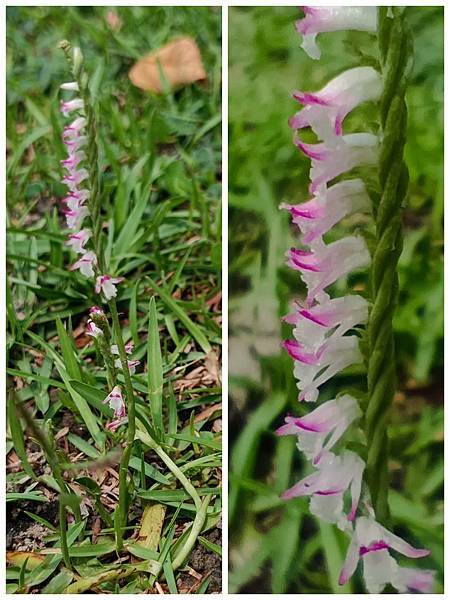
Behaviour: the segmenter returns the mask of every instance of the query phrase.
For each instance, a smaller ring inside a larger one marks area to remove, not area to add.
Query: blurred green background
[[[284,253],[298,238],[286,215],[277,208],[281,201],[296,203],[307,199],[309,161],[294,148],[287,120],[299,107],[290,97],[294,88],[314,92],[343,70],[367,62],[377,54],[375,36],[354,31],[319,35],[322,59],[314,62],[300,49],[301,38],[294,32],[294,21],[301,15],[296,7],[233,8],[229,8],[229,300],[230,322],[229,362],[230,380],[230,592],[269,593],[320,593],[365,592],[359,575],[343,588],[336,584],[348,542],[338,529],[319,523],[308,514],[308,499],[280,502],[279,494],[307,473],[293,438],[278,438],[273,434],[287,412],[300,415],[306,408],[298,404],[291,359],[280,351],[280,340],[289,336],[291,327],[281,326],[280,317],[286,313],[291,299],[302,297],[305,289],[297,274],[284,266]],[[408,205],[404,211],[405,241],[399,268],[401,289],[395,324],[399,382],[390,425],[392,486],[390,503],[395,531],[414,544],[431,549],[431,557],[413,565],[437,570],[436,592],[442,592],[443,566],[443,351],[443,11],[441,7],[407,7],[407,13],[415,43],[415,65],[408,93],[409,121],[406,155],[411,179]],[[322,387],[321,400],[331,399],[345,384],[365,389],[364,369],[355,366]],[[366,104],[346,118],[345,132],[377,130],[375,105]],[[354,230],[371,230],[368,217],[350,218],[327,235],[328,242]],[[332,293],[342,295],[349,288],[365,293],[366,275],[361,273],[335,285]]]

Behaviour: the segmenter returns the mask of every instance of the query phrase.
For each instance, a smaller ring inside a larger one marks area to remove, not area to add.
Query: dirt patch
[[[222,575],[221,568],[222,562],[220,556],[209,550],[198,541],[193,550],[189,559],[188,564],[196,573],[202,576],[202,580],[207,577],[210,577],[210,582],[206,594],[222,593]],[[177,579],[177,585],[180,593],[194,593],[202,582],[194,576],[187,573],[182,573]],[[217,528],[203,536],[210,541],[221,546],[221,531]]]

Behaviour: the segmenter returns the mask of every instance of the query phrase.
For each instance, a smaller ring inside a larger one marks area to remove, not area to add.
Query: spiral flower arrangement
[[[293,326],[294,338],[282,344],[294,361],[294,375],[298,381],[299,401],[318,402],[320,387],[337,373],[356,363],[367,363],[368,381],[367,401],[345,393],[322,404],[302,418],[287,416],[277,435],[296,435],[299,449],[311,463],[312,472],[284,493],[283,498],[310,497],[310,512],[325,522],[337,524],[351,539],[339,580],[341,585],[347,582],[362,560],[365,584],[369,593],[381,593],[388,584],[400,592],[431,592],[434,572],[399,566],[391,552],[417,559],[429,555],[429,550],[415,548],[389,530],[387,448],[387,423],[395,387],[395,356],[392,327],[392,318],[397,298],[397,264],[401,251],[402,228],[401,209],[407,192],[408,172],[403,158],[406,124],[405,92],[411,59],[411,44],[402,9],[367,7],[303,7],[304,17],[295,24],[303,39],[302,47],[314,60],[321,57],[315,38],[319,33],[343,30],[378,32],[380,60],[378,67],[359,66],[341,73],[318,92],[295,92],[292,97],[304,107],[288,121],[295,133],[293,142],[311,161],[310,200],[297,205],[282,204],[290,213],[301,234],[301,248],[291,248],[287,254],[287,264],[299,273],[307,288],[306,300],[294,304],[292,312],[284,319]],[[371,254],[363,237],[353,234],[328,244],[323,236],[345,217],[358,212],[373,213],[376,242]],[[367,101],[378,102],[380,109],[380,135],[364,132],[344,134],[344,118],[360,104]],[[355,293],[333,298],[326,291],[331,284],[352,272],[370,266],[370,301]],[[363,179],[334,179],[360,166],[378,167],[379,191],[369,194]],[[360,454],[345,448],[350,426],[360,423],[364,431],[367,449]],[[351,331],[357,326],[366,326],[367,356],[360,350],[360,337]],[[310,144],[302,142],[298,131],[310,127],[320,143]]]

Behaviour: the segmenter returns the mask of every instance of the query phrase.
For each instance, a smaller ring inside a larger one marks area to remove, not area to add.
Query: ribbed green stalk
[[[126,525],[127,509],[127,498],[128,494],[127,485],[127,481],[130,459],[136,430],[135,417],[135,404],[134,393],[128,365],[128,361],[122,334],[115,300],[113,298],[109,303],[112,319],[114,336],[117,343],[125,383],[126,401],[128,420],[128,424],[127,437],[119,468],[119,503],[115,520],[116,543],[118,552],[123,548],[123,529]]]
[[[404,10],[398,7],[381,7],[379,11],[378,37],[383,90],[380,101],[380,115],[381,135],[379,169],[380,197],[373,207],[376,226],[376,241],[371,272],[371,287],[373,304],[368,324],[369,357],[368,362],[368,390],[369,400],[365,421],[368,449],[367,469],[366,474],[376,518],[382,523],[386,523],[389,517],[388,500],[389,477],[388,470],[389,442],[387,432],[390,411],[396,386],[396,368],[392,321],[398,298],[398,282],[397,265],[402,249],[402,208],[406,198],[408,183],[408,172],[403,155],[406,138],[407,114],[405,91],[411,63],[411,39],[404,20]]]

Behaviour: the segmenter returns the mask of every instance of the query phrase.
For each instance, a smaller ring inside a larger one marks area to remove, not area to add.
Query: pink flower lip
[[[372,542],[369,546],[361,546],[359,550],[359,553],[360,557],[361,557],[368,553],[383,550],[389,549],[390,548],[389,544],[388,544],[382,540]]]
[[[295,425],[300,428],[306,431],[317,433],[323,432],[324,428],[319,425],[305,423],[302,419],[298,419],[295,421]]]
[[[322,151],[313,149],[314,145],[306,144],[302,142],[298,138],[294,142],[297,147],[309,158],[313,160],[321,161],[325,159],[327,155],[327,151],[323,150]]]
[[[321,270],[318,266],[310,265],[307,264],[299,260],[294,256],[293,258],[292,255],[290,259],[291,259],[295,267],[296,267],[303,270],[314,272],[321,272]]]
[[[291,208],[291,213],[293,217],[297,217],[314,220],[317,216],[318,211],[314,211],[296,208],[296,207]]]
[[[328,322],[321,320],[317,317],[315,316],[309,311],[305,309],[299,309],[299,314],[305,318],[321,326],[326,327],[330,325]]]
[[[306,92],[297,91],[293,93],[293,98],[298,102],[304,105],[312,105],[329,106],[330,102],[322,98],[317,94],[310,93]]]
[[[304,351],[299,343],[294,340],[286,340],[282,343],[282,347],[284,347],[293,359],[306,364],[312,365],[316,365],[318,360],[320,359],[323,353],[323,349],[319,349],[316,353],[309,353]]]
[[[325,496],[336,495],[341,493],[345,490],[337,488],[333,489],[332,488],[330,489],[321,490],[314,492],[316,495]]]

